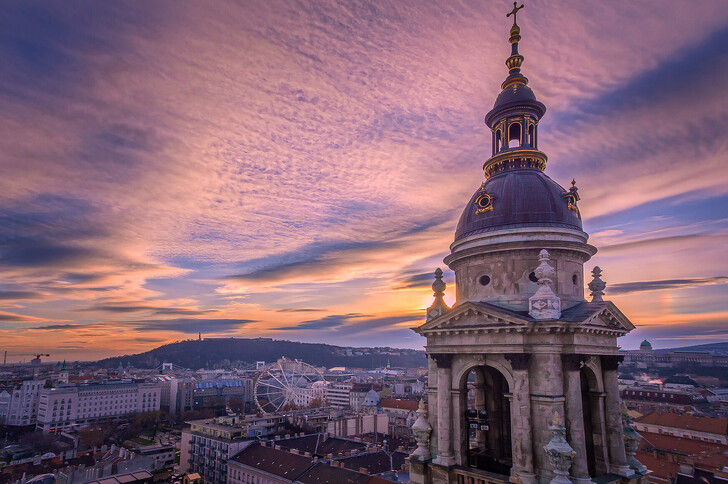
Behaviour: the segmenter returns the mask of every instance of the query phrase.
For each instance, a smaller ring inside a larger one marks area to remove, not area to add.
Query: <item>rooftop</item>
[[[724,435],[728,435],[728,418],[724,418],[702,417],[685,414],[679,414],[655,411],[641,417],[636,421],[642,424],[656,425],[678,429],[698,431],[703,432]]]

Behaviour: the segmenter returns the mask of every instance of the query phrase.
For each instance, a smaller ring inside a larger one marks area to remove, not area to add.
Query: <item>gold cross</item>
[[[512,14],[514,17],[514,27],[516,24],[516,19],[517,13],[520,9],[524,8],[524,7],[523,3],[520,7],[517,6],[517,2],[515,2],[513,3],[514,7],[513,9],[509,14],[508,12],[507,17],[510,17]]]

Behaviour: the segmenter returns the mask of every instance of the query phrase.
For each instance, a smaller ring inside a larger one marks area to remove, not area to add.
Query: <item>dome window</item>
[[[538,282],[538,278],[536,277],[535,272],[531,272],[529,275],[529,280],[532,282],[536,283]]]
[[[516,122],[511,124],[508,131],[508,137],[509,141],[508,148],[518,147],[522,144],[521,141],[521,124]]]
[[[481,193],[476,199],[474,203],[476,206],[476,215],[481,213],[493,211],[493,203],[494,197],[484,192],[482,187],[481,189]]]
[[[578,275],[576,274],[575,273],[572,277],[572,282],[574,285],[578,285],[579,281]]]
[[[491,282],[491,278],[487,275],[484,275],[479,278],[479,283],[484,286],[486,286]]]

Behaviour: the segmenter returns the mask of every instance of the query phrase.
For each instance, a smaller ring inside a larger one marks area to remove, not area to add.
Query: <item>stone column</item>
[[[433,458],[437,455],[438,437],[438,416],[437,395],[438,369],[435,361],[431,354],[428,362],[428,385],[427,389],[428,399],[428,419],[433,431],[430,436],[430,447],[431,457]]]
[[[561,357],[561,353],[533,353],[531,359],[529,374],[531,393],[531,405],[534,458],[534,471],[542,482],[553,478],[553,468],[546,460],[546,456],[542,449],[551,441],[552,433],[549,429],[552,423],[554,412],[564,416],[565,397],[563,391],[563,377]]]
[[[605,416],[607,435],[606,435],[609,458],[609,469],[611,473],[626,476],[633,475],[627,463],[624,442],[621,408],[621,403],[618,384],[618,365],[624,357],[616,355],[600,356],[603,375],[604,387],[606,395],[605,400]]]
[[[511,363],[513,379],[511,406],[511,431],[513,474],[518,477],[522,484],[536,484],[537,480],[534,472],[532,423],[529,373],[528,375],[531,354],[505,354],[506,359]]]
[[[457,465],[467,465],[468,430],[465,426],[465,414],[467,407],[467,390],[452,389],[451,394],[452,413],[451,416],[451,430],[454,460]]]
[[[568,441],[576,453],[571,468],[572,481],[576,484],[586,484],[592,482],[588,472],[585,432],[593,430],[584,428],[583,404],[581,389],[581,369],[584,359],[583,355],[573,354],[563,354],[562,359],[564,373],[565,395],[566,425],[568,433]]]
[[[438,421],[438,453],[433,463],[445,466],[450,466],[455,464],[451,434],[452,404],[451,392],[452,388],[451,377],[451,370],[452,354],[431,354],[431,356],[436,363],[438,370],[437,401]]]

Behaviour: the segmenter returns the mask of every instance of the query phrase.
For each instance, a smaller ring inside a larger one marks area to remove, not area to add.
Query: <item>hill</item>
[[[419,350],[388,348],[351,348],[322,344],[303,343],[265,338],[248,339],[232,338],[208,338],[200,340],[189,340],[164,345],[144,353],[109,358],[98,361],[97,365],[107,368],[116,368],[121,363],[125,366],[130,363],[136,368],[156,368],[163,362],[169,362],[191,369],[205,368],[210,369],[238,366],[259,361],[272,362],[282,357],[299,359],[313,365],[326,367],[343,366],[363,368],[375,368],[390,364],[394,367],[423,367],[427,365],[425,351]]]
[[[654,351],[660,353],[673,352],[707,352],[716,355],[728,355],[728,342],[720,342],[716,343],[695,345],[665,349],[657,349]]]

